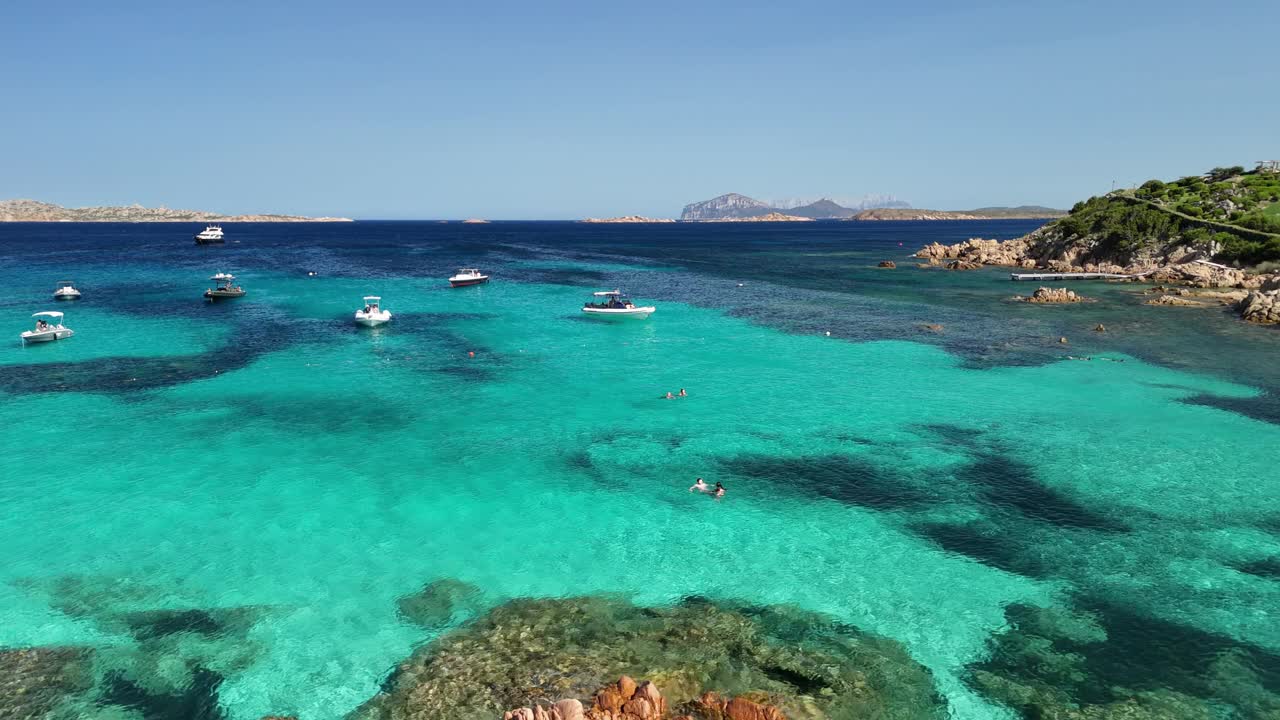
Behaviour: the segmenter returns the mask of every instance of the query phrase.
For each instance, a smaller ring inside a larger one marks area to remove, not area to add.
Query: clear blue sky
[[[1280,156],[1280,26],[1275,0],[1223,2],[911,2],[451,2],[110,2],[5,0],[0,18],[0,198],[29,197],[68,205],[141,203],[237,212],[290,212],[374,218],[567,218],[635,213],[673,217],[684,203],[734,191],[766,199],[892,193],[919,207],[949,208],[1030,203],[1063,206],[1112,186]]]

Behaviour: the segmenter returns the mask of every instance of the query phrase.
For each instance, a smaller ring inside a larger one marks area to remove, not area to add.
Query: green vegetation
[[[1189,176],[1169,183],[1151,179],[1133,191],[1123,191],[1077,203],[1069,215],[1053,223],[1067,238],[1091,236],[1098,240],[1098,252],[1124,261],[1141,250],[1173,244],[1213,247],[1215,259],[1224,262],[1251,265],[1280,259],[1280,174],[1251,172],[1238,166],[1215,168],[1202,176]]]

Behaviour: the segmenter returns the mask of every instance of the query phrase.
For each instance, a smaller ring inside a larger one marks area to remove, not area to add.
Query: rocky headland
[[[158,208],[147,208],[140,205],[69,208],[50,203],[22,199],[0,201],[0,222],[258,222],[349,222],[351,218],[331,217],[311,217],[275,214],[261,214],[229,215],[205,211]]]
[[[620,223],[624,224],[633,223],[673,223],[677,221],[667,218],[652,218],[635,215],[624,216],[611,218],[586,218],[580,221],[584,223]]]
[[[1114,279],[1129,282],[1152,282],[1192,289],[1180,295],[1165,293],[1170,299],[1157,299],[1146,304],[1194,307],[1234,305],[1246,321],[1262,324],[1280,324],[1280,316],[1273,309],[1280,305],[1280,272],[1250,272],[1210,261],[1214,248],[1195,245],[1153,245],[1127,253],[1114,253],[1080,238],[1066,237],[1051,224],[1025,236],[1005,241],[975,238],[951,245],[933,243],[920,249],[915,256],[926,261],[923,265],[963,271],[988,266],[1001,266],[1054,273],[1101,273],[1123,276]]]

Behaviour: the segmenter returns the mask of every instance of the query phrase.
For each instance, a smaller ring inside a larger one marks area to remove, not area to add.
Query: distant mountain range
[[[1039,206],[1018,206],[1016,207],[987,207],[970,210],[952,211],[917,209],[886,208],[865,210],[854,215],[851,219],[860,221],[927,220],[976,220],[999,219],[1052,219],[1065,216],[1068,211]]]
[[[299,216],[271,214],[255,215],[228,215],[206,211],[159,208],[147,208],[140,205],[69,208],[46,202],[19,199],[15,200],[0,200],[0,222],[245,222],[302,222],[347,221],[347,218],[322,217],[318,218]]]
[[[816,219],[840,219],[851,218],[863,210],[874,208],[909,208],[910,204],[888,196],[874,196],[849,206],[839,204],[829,199],[822,199],[806,204],[793,207],[779,207],[736,193],[729,193],[709,200],[687,204],[684,208],[680,219],[686,221],[741,219],[766,215],[773,213]]]

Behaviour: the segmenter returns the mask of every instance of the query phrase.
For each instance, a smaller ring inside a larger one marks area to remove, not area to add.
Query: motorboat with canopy
[[[619,290],[594,292],[592,301],[584,303],[583,312],[600,317],[645,319],[657,309],[652,306],[638,306],[626,295]]]
[[[36,318],[36,324],[34,329],[22,333],[21,338],[24,343],[46,342],[68,338],[75,333],[63,325],[64,313],[53,311],[35,312],[31,317]]]
[[[355,323],[368,327],[375,327],[390,321],[392,314],[380,306],[381,296],[363,296],[364,307],[354,313]]]
[[[204,297],[209,300],[226,299],[243,297],[246,293],[242,287],[234,284],[235,276],[229,273],[224,273],[220,272],[209,278],[215,282],[215,287],[205,290]]]

